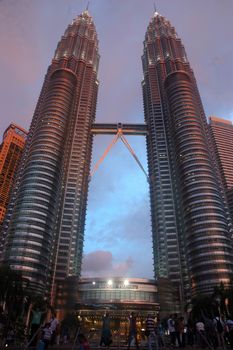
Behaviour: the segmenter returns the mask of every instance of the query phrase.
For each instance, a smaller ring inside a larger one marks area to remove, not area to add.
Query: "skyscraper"
[[[32,289],[42,294],[52,285],[53,290],[57,283],[71,275],[79,276],[81,265],[89,170],[91,157],[92,138],[90,129],[95,117],[96,103],[98,87],[97,75],[99,58],[97,37],[93,21],[87,10],[74,19],[59,42],[52,62],[48,69],[32,121],[25,153],[25,160],[8,229],[4,249],[4,260],[17,270],[21,270],[24,277],[28,278]]]
[[[219,164],[220,170],[226,193],[228,204],[230,211],[232,222],[233,220],[233,166],[232,168],[233,160],[233,126],[231,121],[211,116],[209,119],[209,124],[210,132],[213,138],[214,142],[215,150]]]
[[[227,199],[230,213],[232,221],[233,223],[233,187],[227,191]]]
[[[155,278],[172,281],[182,301],[200,292],[209,293],[222,281],[228,286],[233,275],[233,256],[228,218],[226,214],[221,181],[219,174],[208,128],[194,76],[186,56],[184,48],[174,29],[168,21],[156,12],[149,25],[144,42],[143,65],[144,79],[142,83],[146,125],[131,125],[130,129],[140,129],[147,134],[147,144],[152,220],[153,247]],[[59,43],[51,64],[48,69],[31,125],[15,192],[11,215],[4,245],[4,260],[30,280],[32,289],[42,294],[49,289],[52,294],[62,298],[62,291],[66,278],[79,276],[81,268],[88,184],[92,147],[92,133],[109,133],[109,129],[116,133],[114,125],[102,124],[100,128],[94,124],[98,85],[97,75],[99,58],[97,37],[93,21],[88,11],[84,11],[68,27]],[[72,290],[74,285],[69,284]]]
[[[215,286],[222,282],[229,286],[233,271],[232,247],[222,191],[221,183],[215,163],[214,150],[210,143],[210,137],[205,116],[194,75],[187,58],[185,50],[174,28],[166,18],[155,12],[154,16],[149,23],[144,42],[144,52],[142,58],[144,77],[142,84],[144,101],[145,120],[148,126],[149,134],[147,138],[149,173],[151,180],[150,193],[151,201],[154,260],[155,272],[156,277],[168,277],[176,284],[181,282],[183,292],[186,298],[191,287],[193,296],[200,292],[207,293],[211,292]]]
[[[233,188],[233,170],[232,166],[233,162],[233,126],[231,121],[211,116],[209,119],[209,124],[210,130],[214,140],[216,154],[219,161],[221,173],[226,189],[230,189]]]
[[[5,131],[3,135],[3,140],[0,146],[0,225],[1,225],[5,216],[6,211],[9,201],[10,193],[19,163],[20,162],[26,139],[28,133],[22,128],[12,123],[11,123]]]

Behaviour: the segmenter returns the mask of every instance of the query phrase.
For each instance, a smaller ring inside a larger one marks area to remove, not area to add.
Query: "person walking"
[[[231,349],[233,349],[233,319],[229,317],[227,320],[226,324],[228,328],[228,338],[230,345]]]
[[[225,347],[224,330],[225,325],[220,315],[217,315],[213,320],[213,322],[215,330],[217,337],[218,347],[220,347],[225,350],[226,346]]]
[[[53,313],[50,321],[49,321],[51,333],[51,345],[55,344],[56,340],[57,332],[56,333],[59,323],[59,322],[56,317],[56,313]]]
[[[196,321],[196,326],[197,346],[203,348],[205,347],[206,343],[205,338],[206,340],[205,327],[204,323],[202,319],[199,319],[197,323]]]
[[[176,344],[176,337],[175,324],[174,319],[172,313],[169,317],[169,318],[167,322],[168,329],[170,336],[170,344],[173,346],[177,345]]]
[[[45,325],[42,329],[42,337],[39,343],[38,342],[37,350],[47,350],[51,340],[52,334],[51,327],[49,322],[45,324]]]
[[[187,339],[187,345],[192,346],[194,345],[195,333],[195,324],[191,318],[188,318],[187,323],[187,330],[186,334],[187,338],[186,341]]]
[[[164,328],[160,319],[158,315],[157,318],[157,319],[155,327],[155,332],[158,338],[158,347],[159,349],[164,347]]]
[[[156,332],[156,325],[154,317],[152,314],[148,314],[146,321],[146,331],[145,333],[147,337],[148,345],[148,349],[151,350],[152,350],[152,345],[154,342],[155,346],[155,349],[158,350],[158,335]]]
[[[32,342],[31,340],[31,345],[34,346],[37,344],[38,339],[38,335],[40,327],[42,320],[42,316],[44,312],[42,311],[37,307],[34,311],[34,309],[31,310],[32,314],[31,327],[31,336]]]
[[[176,312],[173,316],[174,325],[175,331],[175,335],[176,339],[175,346],[177,346],[177,344],[180,348],[181,347],[180,334],[179,320],[178,315]]]
[[[78,336],[78,338],[80,345],[79,350],[90,350],[90,346],[88,341],[84,334],[80,333]]]
[[[103,318],[102,330],[101,333],[100,345],[101,347],[104,343],[104,346],[109,347],[111,345],[112,341],[112,335],[110,327],[110,322],[109,313],[106,313]]]
[[[180,316],[182,317],[179,317],[177,324],[177,337],[178,343],[180,348],[184,348],[185,346],[185,341],[184,326],[185,326],[184,323],[184,317]]]
[[[128,345],[127,349],[129,350],[131,345],[132,340],[134,339],[136,347],[139,350],[139,347],[137,337],[137,323],[136,316],[134,312],[132,312],[129,318],[129,332],[128,341]]]

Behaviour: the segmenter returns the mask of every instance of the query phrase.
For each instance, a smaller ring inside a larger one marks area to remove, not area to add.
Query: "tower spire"
[[[90,10],[89,9],[89,7],[90,1],[87,2],[86,11]]]
[[[156,3],[154,1],[154,12],[156,13],[157,12]]]
[[[157,16],[159,14],[157,10],[156,3],[154,1],[154,16]]]

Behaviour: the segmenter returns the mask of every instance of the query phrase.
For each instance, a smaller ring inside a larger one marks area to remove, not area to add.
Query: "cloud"
[[[82,276],[89,277],[108,277],[125,276],[133,266],[133,260],[130,256],[124,261],[115,263],[112,253],[108,251],[98,250],[84,255],[82,269]]]

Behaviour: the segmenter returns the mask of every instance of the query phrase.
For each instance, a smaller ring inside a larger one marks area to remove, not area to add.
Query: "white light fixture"
[[[113,283],[112,280],[108,280],[107,282],[108,286],[112,286]]]
[[[124,286],[128,286],[129,285],[129,281],[127,280],[128,279],[124,280]]]

